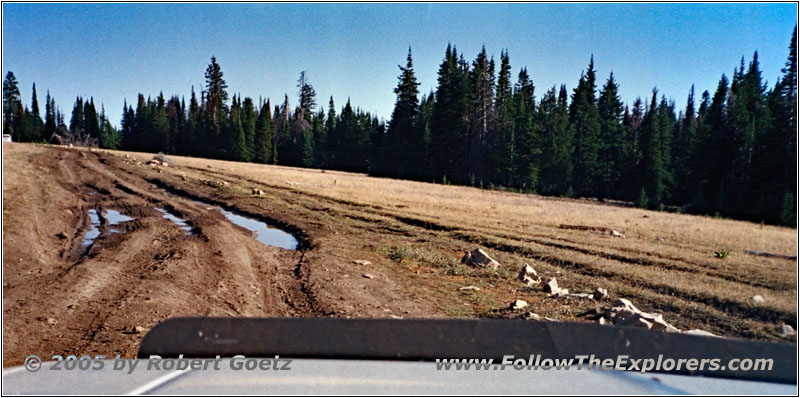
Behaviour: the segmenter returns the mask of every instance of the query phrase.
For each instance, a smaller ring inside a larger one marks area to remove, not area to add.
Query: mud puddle
[[[121,223],[134,220],[134,218],[124,215],[115,210],[107,209],[103,210],[101,214],[95,209],[89,209],[88,213],[90,220],[90,229],[86,234],[82,242],[82,247],[86,248],[92,245],[97,238],[101,235],[101,216],[107,221],[109,226],[115,226]],[[121,232],[120,228],[108,228],[108,235]]]
[[[262,221],[247,217],[232,211],[197,200],[191,199],[191,201],[201,206],[205,206],[207,210],[215,210],[220,212],[225,216],[227,220],[234,224],[252,232],[255,239],[264,244],[270,246],[278,247],[290,250],[297,250],[299,244],[296,238],[291,234],[280,229],[273,227]]]
[[[191,226],[188,225],[187,221],[171,213],[164,209],[160,208],[155,209],[163,214],[163,218],[167,219],[171,221],[178,226],[181,230],[185,231],[186,235],[191,235]]]
[[[100,230],[99,229],[100,225],[100,221],[98,213],[95,209],[89,209],[88,214],[90,218],[90,230],[86,234],[82,242],[82,246],[86,247],[91,245],[94,241],[100,234]]]

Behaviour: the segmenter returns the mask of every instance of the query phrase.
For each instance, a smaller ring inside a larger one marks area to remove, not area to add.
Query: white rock
[[[526,301],[518,299],[512,302],[509,307],[512,310],[516,310],[525,308],[529,305]]]
[[[527,311],[519,316],[518,318],[529,320],[533,320],[538,321],[542,320],[542,317],[535,313],[531,311]]]
[[[371,262],[366,260],[353,260],[353,263],[365,266],[371,264]]]
[[[612,229],[609,234],[613,237],[624,238],[625,236],[617,231]]]
[[[567,289],[559,288],[556,278],[549,278],[545,284],[544,289],[545,292],[550,294],[551,297],[556,297],[569,295],[569,290]]]
[[[541,283],[541,279],[535,270],[529,264],[525,263],[520,271],[518,275],[518,280],[519,280],[529,286]]]
[[[756,295],[751,297],[751,301],[757,304],[760,304],[765,302],[765,300],[762,296],[758,295]]]
[[[556,278],[549,278],[546,282],[544,287],[544,291],[547,293],[554,294],[559,292],[560,290]]]
[[[368,273],[366,273],[362,275],[363,278],[370,279],[374,279],[374,276]]]
[[[458,290],[463,291],[479,291],[480,289],[479,287],[471,285],[467,286],[465,286],[458,289]]]
[[[796,332],[791,325],[789,325],[783,324],[785,325],[781,325],[780,330],[781,335],[788,336],[794,335],[797,333]]]
[[[475,249],[474,251],[468,252],[462,257],[461,262],[471,266],[484,267],[488,267],[496,270],[500,263],[493,259],[485,252],[481,249]]]

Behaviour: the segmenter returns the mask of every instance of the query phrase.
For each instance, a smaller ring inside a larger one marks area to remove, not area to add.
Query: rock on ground
[[[470,266],[483,267],[488,267],[493,269],[497,269],[501,264],[492,258],[485,252],[481,249],[475,249],[474,251],[468,252],[462,257],[461,262],[466,264]]]
[[[632,302],[626,299],[618,299],[610,310],[608,310],[606,315],[612,320],[615,325],[643,327],[649,329],[670,332],[679,332],[680,330],[665,321],[661,314],[649,313],[644,312],[635,307]]]
[[[758,295],[756,295],[751,297],[751,301],[757,304],[761,304],[765,302],[765,300],[762,296]]]
[[[556,297],[570,294],[568,289],[559,288],[556,278],[551,278],[546,281],[544,288],[545,292],[550,294],[551,297]]]
[[[510,304],[509,308],[512,310],[516,310],[525,308],[529,305],[526,301],[517,299]]]
[[[520,271],[518,275],[518,280],[524,283],[528,286],[539,284],[541,280],[537,273],[529,264],[525,263]]]
[[[527,311],[519,316],[518,318],[522,319],[539,321],[542,320],[541,316],[531,311]]]

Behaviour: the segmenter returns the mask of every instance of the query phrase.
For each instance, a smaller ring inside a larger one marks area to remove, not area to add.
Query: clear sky
[[[30,104],[31,84],[36,83],[42,113],[47,88],[68,117],[76,96],[93,97],[97,106],[103,103],[113,125],[119,122],[124,98],[134,103],[138,93],[189,96],[192,85],[199,92],[210,57],[215,54],[231,92],[255,98],[269,97],[275,105],[288,92],[291,105],[296,103],[298,73],[305,69],[323,107],[332,94],[338,110],[350,96],[353,104],[388,120],[394,103],[399,64],[403,64],[410,45],[422,93],[436,88],[436,73],[449,41],[471,62],[483,44],[498,62],[501,49],[509,49],[514,82],[520,67],[526,65],[536,87],[537,99],[549,87],[563,83],[572,90],[593,53],[600,86],[612,70],[621,86],[620,95],[630,105],[637,96],[647,97],[654,86],[682,107],[693,82],[698,92],[714,89],[722,73],[730,74],[743,55],[748,63],[754,51],[758,50],[764,78],[773,85],[786,59],[791,35],[797,20],[797,4],[269,4],[4,4],[2,8],[2,75],[11,69],[17,77],[25,103]]]

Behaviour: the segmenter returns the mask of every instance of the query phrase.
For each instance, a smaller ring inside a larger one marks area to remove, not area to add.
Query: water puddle
[[[90,220],[90,229],[86,234],[82,242],[82,247],[90,247],[101,234],[100,228],[101,224],[100,219],[100,214],[94,209],[89,209],[88,213]],[[135,220],[116,211],[111,209],[102,211],[102,216],[107,220],[110,226],[113,226],[123,222]],[[108,235],[121,232],[120,228],[112,228],[108,230]]]
[[[108,209],[103,212],[103,216],[108,220],[110,225],[116,225],[122,222],[130,221],[134,220],[133,218],[126,216],[122,214],[117,211]]]
[[[90,230],[86,234],[83,240],[82,245],[87,246],[91,245],[94,241],[100,234],[99,228],[100,226],[100,220],[97,211],[94,209],[89,209],[88,212],[90,219]]]
[[[156,208],[156,210],[162,213],[164,218],[168,219],[177,225],[181,230],[185,231],[188,236],[190,234],[191,228],[184,219],[182,219],[169,212],[165,210],[160,208]]]
[[[298,246],[298,241],[294,236],[280,229],[270,226],[266,223],[216,206],[212,206],[203,202],[192,200],[192,202],[206,207],[207,210],[215,210],[219,211],[225,216],[227,220],[236,225],[253,232],[255,239],[264,244],[270,246],[278,247],[290,250],[296,250]]]

